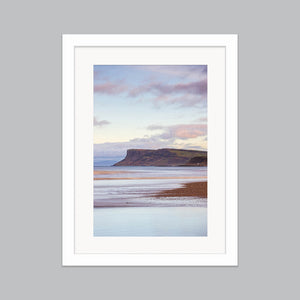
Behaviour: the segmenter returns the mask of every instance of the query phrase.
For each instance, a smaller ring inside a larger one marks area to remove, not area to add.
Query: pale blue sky
[[[147,149],[170,148],[193,149],[207,150],[207,66],[184,66],[180,65],[168,66],[160,66],[146,65],[144,66],[94,66],[94,150],[96,156],[111,157],[124,156],[127,149],[136,148]]]

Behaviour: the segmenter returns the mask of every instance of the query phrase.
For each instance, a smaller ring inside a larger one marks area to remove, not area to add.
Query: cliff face
[[[207,166],[207,155],[203,156],[197,156],[190,159],[185,165],[188,166]]]
[[[184,150],[178,149],[160,149],[156,150],[134,149],[129,149],[125,158],[113,166],[177,166],[184,165],[195,166],[199,165],[204,166],[206,164],[207,151]],[[195,163],[192,159],[194,158],[196,159]],[[202,161],[200,165],[199,159]]]

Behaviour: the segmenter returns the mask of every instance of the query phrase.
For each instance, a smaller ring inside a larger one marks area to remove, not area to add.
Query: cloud
[[[184,139],[182,140],[204,136],[207,134],[207,125],[205,124],[180,124],[182,125],[165,126],[155,125],[151,125],[146,128],[151,131],[156,130],[161,130],[164,132],[160,134],[157,136],[164,140],[171,139]]]
[[[188,143],[182,143],[176,142],[174,138],[173,139],[163,140],[158,136],[153,136],[149,138],[138,138],[125,142],[104,143],[100,144],[94,144],[94,155],[104,157],[125,157],[126,153],[128,149],[151,149],[172,148],[180,149],[201,150],[206,150],[207,144],[201,141],[196,144]]]
[[[155,107],[160,107],[161,104],[178,105],[176,106],[183,107],[188,107],[196,105],[202,105],[206,104],[206,97],[196,96],[192,95],[188,95],[176,97],[167,95],[163,95],[156,97],[151,99],[151,100]]]
[[[205,117],[201,117],[196,119],[195,121],[194,119],[194,122],[201,123],[207,123],[208,120],[206,116]]]
[[[102,126],[110,124],[110,122],[106,120],[104,120],[98,121],[96,117],[94,117],[94,126],[99,127],[104,127]]]
[[[151,125],[146,128],[149,130],[154,130],[163,129],[164,127],[165,126],[157,125]]]
[[[206,77],[207,75],[207,65],[154,65],[147,65],[143,66],[138,66],[136,67],[154,74],[152,75],[158,74],[192,80],[200,80]]]
[[[123,84],[107,83],[103,84],[95,85],[94,89],[95,93],[101,94],[118,95],[124,94],[125,96],[133,98],[138,98],[138,101],[143,101],[147,98],[147,101],[151,101],[154,105],[158,107],[163,104],[173,105],[177,105],[183,107],[206,103],[207,88],[207,84],[206,79],[199,82],[194,82],[179,84],[170,85],[157,83],[152,83],[135,87],[130,87]]]
[[[123,81],[119,83],[111,82],[108,81],[104,83],[94,85],[94,94],[111,95],[123,95],[130,98],[137,98],[138,101],[145,101],[143,100],[151,101],[156,107],[165,104],[172,105],[187,106],[204,103],[206,102],[207,94],[207,81],[206,77],[201,80],[184,83],[168,84],[165,83],[151,82],[137,86],[130,86],[130,84],[125,84]]]
[[[101,94],[119,94],[126,93],[130,97],[137,97],[145,94],[146,93],[151,93],[155,95],[177,94],[194,95],[206,95],[207,91],[207,82],[205,78],[204,80],[200,81],[187,83],[177,84],[171,84],[152,83],[141,85],[137,87],[133,87],[127,86],[123,83],[117,84],[119,83],[108,82],[100,84],[96,84],[94,87],[94,92]]]
[[[108,94],[112,95],[116,94],[120,94],[126,91],[127,91],[127,87],[122,83],[104,82],[106,83],[98,84],[94,85],[94,93],[104,94]]]
[[[152,93],[156,95],[174,94],[197,95],[206,95],[207,91],[207,82],[205,78],[204,80],[200,81],[186,83],[176,84],[171,84],[152,83],[133,88],[132,89],[128,91],[128,95],[132,97],[136,97],[144,94],[145,93]]]
[[[125,156],[128,149],[149,149],[172,148],[182,149],[201,150],[207,150],[206,135],[207,128],[205,124],[183,124],[181,125],[168,126],[154,125],[150,125],[147,129],[151,131],[161,131],[150,136],[146,136],[132,139],[126,142],[111,142],[94,145],[94,156],[105,156],[109,157],[116,156]],[[198,138],[194,143],[191,139]]]
[[[132,139],[126,142],[103,143],[101,144],[94,144],[94,156],[105,156],[109,157],[114,156],[121,156],[125,157],[126,153],[128,149],[155,149],[172,147],[172,141],[165,140],[161,140],[158,136],[153,136],[148,138],[138,138]]]

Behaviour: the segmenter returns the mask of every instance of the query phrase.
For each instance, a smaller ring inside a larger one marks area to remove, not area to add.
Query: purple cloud
[[[105,82],[107,83],[98,84],[94,85],[94,91],[95,93],[104,94],[120,94],[128,90],[126,86],[122,84],[118,84],[110,82]]]
[[[168,76],[187,79],[192,80],[201,80],[207,76],[207,65],[171,65],[173,66],[167,65],[146,65],[144,66],[137,66],[137,68],[147,71],[154,74],[156,73]]]
[[[110,124],[110,122],[106,120],[104,120],[98,121],[97,118],[94,117],[94,126],[97,127],[102,127],[102,126]]]
[[[141,138],[135,138],[130,140],[126,142],[110,142],[99,144],[94,144],[94,156],[107,156],[109,157],[114,156],[125,156],[127,149],[131,149],[135,148],[140,149],[148,149],[171,148],[181,148],[195,150],[206,150],[205,146],[201,145],[189,144],[183,143],[185,144],[176,143],[176,140],[186,140],[191,138],[195,138],[201,136],[206,139],[207,128],[205,124],[179,124],[181,125],[167,126],[155,125],[151,125],[146,129],[153,131],[157,130],[161,130],[164,132],[155,134],[151,136],[145,136]]]
[[[194,82],[179,84],[169,85],[157,83],[152,83],[132,88],[123,84],[119,84],[108,82],[102,84],[98,84],[94,86],[94,92],[101,94],[120,94],[125,93],[131,97],[137,97],[142,95],[146,93],[152,93],[156,95],[176,94],[195,95],[206,95],[207,91],[207,83],[206,79],[199,82]]]
[[[200,81],[196,81],[185,83],[167,84],[152,82],[138,86],[131,86],[122,82],[119,83],[109,82],[94,85],[94,92],[97,94],[116,95],[120,95],[122,94],[127,97],[136,98],[140,101],[146,97],[147,100],[152,102],[155,106],[159,106],[162,104],[168,104],[173,105],[186,106],[198,104],[206,101],[207,91],[207,80],[208,79],[204,78]]]
[[[207,65],[140,65],[138,66],[100,66],[94,70],[94,74],[96,81],[94,85],[94,93],[100,95],[122,95],[123,97],[136,98],[136,102],[145,101],[151,102],[157,107],[164,105],[176,105],[181,107],[198,104],[202,104],[206,102],[207,94]]]
[[[163,133],[157,136],[164,140],[171,139],[181,139],[185,140],[186,139],[195,138],[201,136],[205,136],[207,133],[207,124],[180,124],[182,125],[165,126],[155,125],[151,125],[146,128],[149,130],[163,130]]]
[[[179,84],[168,85],[164,84],[156,83],[152,83],[144,85],[128,90],[128,95],[132,97],[136,97],[141,95],[145,93],[152,93],[158,95],[172,94],[199,95],[206,95],[207,91],[207,80],[205,79],[201,81]]]

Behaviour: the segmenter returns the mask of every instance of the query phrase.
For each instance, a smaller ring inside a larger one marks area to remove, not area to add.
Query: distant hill
[[[127,150],[126,158],[113,165],[116,166],[207,166],[207,152],[205,151],[174,149],[165,148],[165,149],[152,150],[138,149],[131,149]]]

